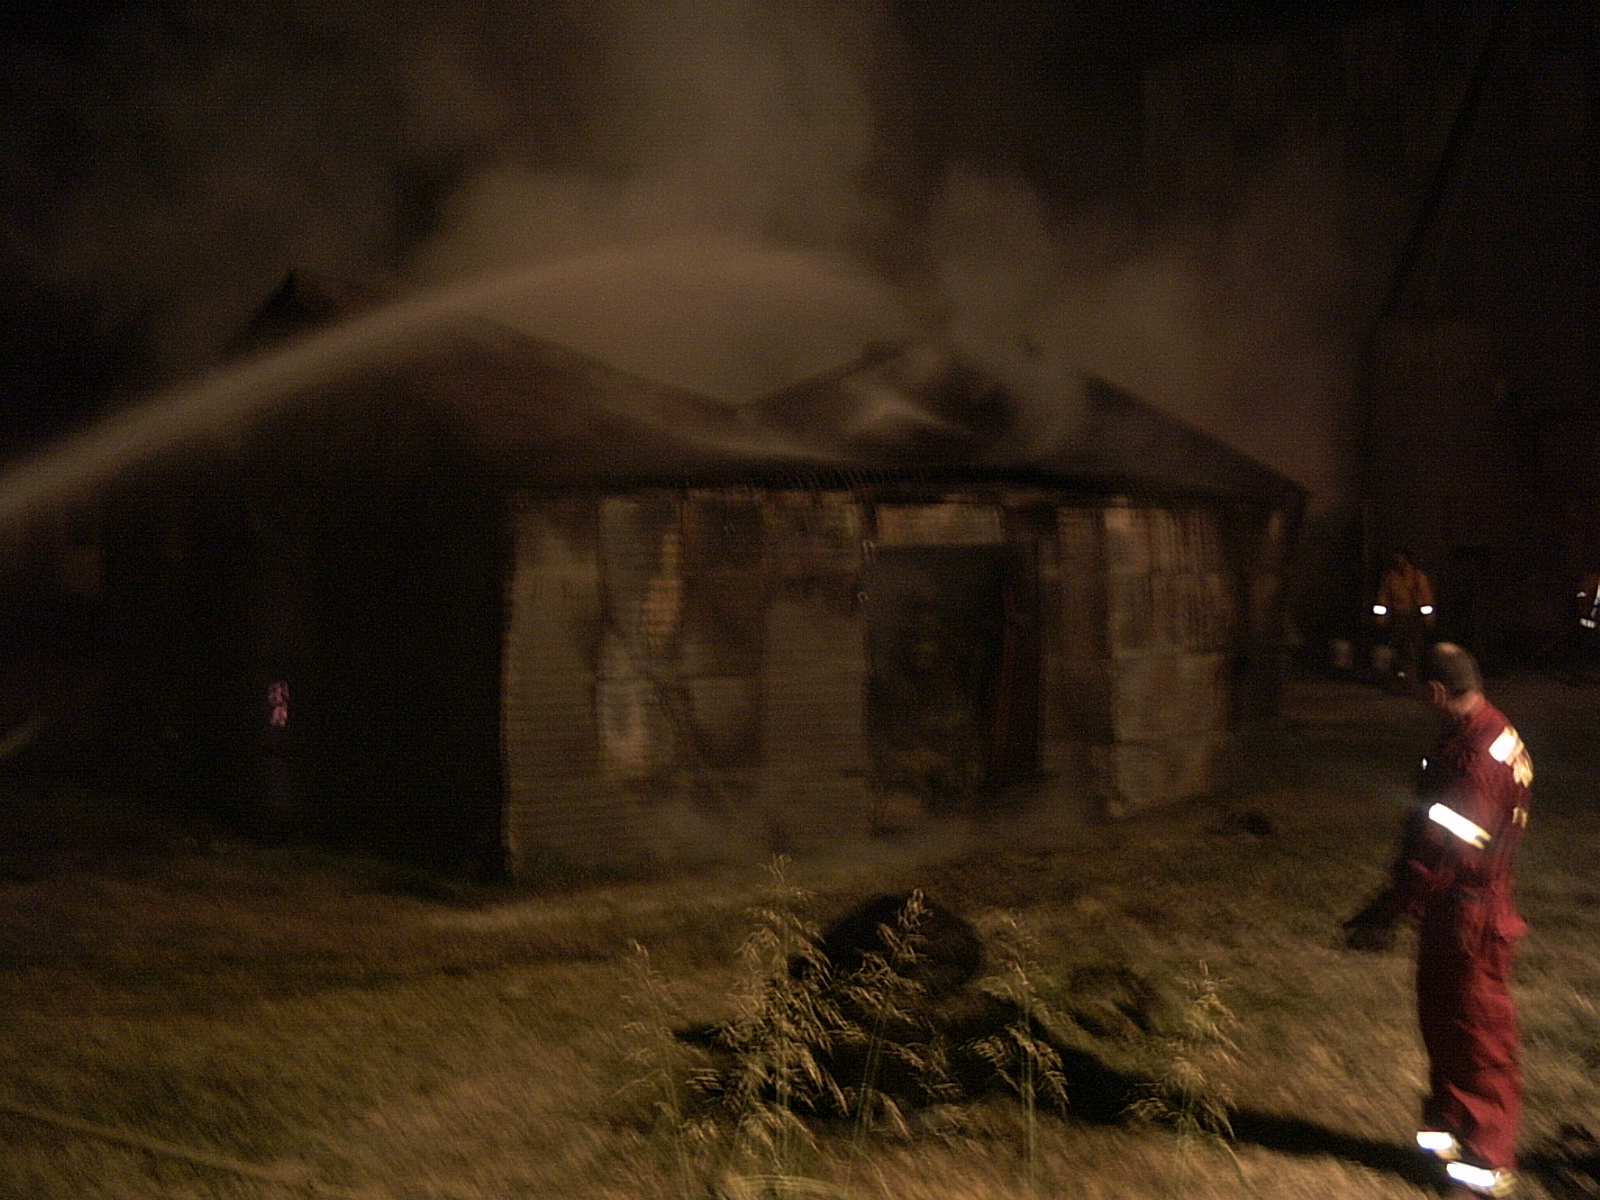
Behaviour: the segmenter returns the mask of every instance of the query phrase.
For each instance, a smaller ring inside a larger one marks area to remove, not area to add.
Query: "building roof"
[[[1063,370],[985,366],[981,352],[956,347],[913,321],[891,292],[833,262],[792,252],[719,247],[705,256],[675,242],[640,259],[618,254],[585,265],[525,273],[390,304],[376,290],[298,274],[287,277],[236,342],[236,356],[211,375],[135,405],[13,468],[0,483],[0,531],[14,529],[138,470],[206,462],[263,440],[273,452],[332,462],[334,448],[350,462],[429,442],[427,429],[387,440],[365,436],[363,422],[403,423],[420,410],[449,422],[504,484],[517,487],[683,483],[816,484],[824,479],[994,477],[1087,491],[1245,498],[1274,504],[1303,502],[1304,489],[1270,468],[1108,383]],[[655,281],[639,301],[639,278]]]
[[[462,417],[486,457],[521,486],[643,483],[791,482],[797,479],[984,476],[1101,492],[1249,499],[1274,504],[1300,501],[1305,490],[1268,466],[1099,378],[1073,376],[1059,381],[1056,395],[1023,394],[935,340],[871,345],[851,364],[747,403],[737,405],[635,376],[571,350],[504,330],[480,329],[412,375],[412,384]]]

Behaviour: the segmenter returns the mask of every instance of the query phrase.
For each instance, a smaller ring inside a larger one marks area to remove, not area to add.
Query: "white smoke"
[[[194,2],[174,21],[144,9],[108,28],[81,68],[32,58],[44,79],[77,78],[48,101],[85,131],[82,162],[55,182],[62,199],[7,227],[14,251],[38,280],[96,292],[111,316],[146,318],[169,378],[210,362],[289,268],[385,282],[401,293],[648,244],[750,247],[808,259],[829,276],[885,275],[919,327],[937,326],[956,348],[1027,401],[1021,434],[1028,445],[1052,445],[1074,424],[1084,375],[1097,372],[1266,461],[1326,497],[1340,489],[1340,409],[1348,390],[1350,277],[1329,157],[1301,143],[1237,181],[1229,204],[1200,216],[1140,217],[1137,202],[1087,215],[1057,208],[1005,164],[917,164],[899,139],[909,111],[937,126],[943,98],[906,58],[889,5],[879,0],[694,0],[374,5],[322,0],[279,6]],[[729,393],[815,366],[855,337],[828,328],[786,363],[768,320],[762,334],[696,374],[694,351],[678,333],[677,375]],[[661,357],[621,312],[596,346],[645,369]],[[737,341],[728,296],[698,329],[701,343]],[[861,321],[863,339],[900,318]]]
[[[440,236],[422,249],[411,265],[416,278],[432,281],[654,239],[711,232],[827,251],[856,251],[889,234],[888,212],[865,193],[861,183],[878,148],[870,84],[889,27],[877,5],[848,3],[774,4],[760,0],[667,0],[661,4],[596,6],[612,63],[605,86],[593,99],[580,163],[553,169],[528,157],[515,143],[452,197]]]
[[[1272,164],[1243,185],[1230,212],[1149,224],[1111,213],[1053,215],[1030,185],[1014,177],[986,175],[958,167],[950,172],[933,210],[931,237],[942,314],[955,344],[1030,401],[1030,413],[1045,429],[1070,425],[1075,378],[1098,375],[1259,459],[1310,489],[1314,506],[1334,502],[1345,488],[1348,469],[1344,430],[1351,384],[1351,295],[1356,282],[1336,210],[1326,202],[1334,165],[1310,147]]]

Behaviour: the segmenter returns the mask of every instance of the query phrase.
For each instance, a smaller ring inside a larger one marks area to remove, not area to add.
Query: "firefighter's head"
[[[1483,686],[1480,669],[1473,655],[1455,643],[1439,642],[1430,647],[1424,657],[1422,679],[1431,703],[1436,707],[1456,715],[1463,715],[1471,710],[1482,697]]]

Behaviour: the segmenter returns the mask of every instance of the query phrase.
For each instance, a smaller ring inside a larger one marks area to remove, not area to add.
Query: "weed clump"
[[[658,999],[667,989],[640,951],[639,979],[654,1032],[641,1032],[633,1061],[686,1195],[715,1178],[722,1194],[758,1197],[811,1194],[834,1187],[815,1178],[828,1153],[848,1149],[845,1183],[877,1137],[911,1140],[919,1111],[956,1129],[967,1122],[957,1105],[1000,1091],[1016,1096],[1022,1114],[1021,1152],[1029,1195],[1041,1189],[1043,1118],[1068,1112],[1069,1090],[1081,1091],[1087,1120],[1114,1120],[1126,1115],[1134,1083],[1059,1034],[1070,1022],[1053,1011],[1047,998],[1061,989],[1042,967],[1036,945],[1014,915],[1007,914],[987,933],[996,950],[996,968],[978,980],[985,941],[967,921],[915,891],[871,899],[819,934],[808,914],[810,895],[789,881],[784,859],[773,862],[768,892],[749,912],[752,927],[742,943],[731,1018],[719,1024],[666,1028],[678,1010]],[[1149,1118],[1161,1102],[1199,1128],[1211,1128],[1210,1093],[1181,1074],[1189,1060],[1176,1052],[1203,1040],[1199,1024],[1175,1043],[1170,1070],[1135,1107]],[[1202,997],[1194,1020],[1211,1011],[1214,990]],[[705,1053],[692,1063],[680,1054],[685,1043]]]
[[[696,1112],[696,1096],[710,1085],[713,1076],[703,1059],[671,1033],[682,1016],[681,995],[654,966],[648,950],[635,940],[630,946],[631,987],[624,997],[634,1015],[622,1026],[627,1061],[635,1074],[622,1091],[635,1095],[643,1102],[651,1140],[667,1155],[681,1196],[702,1195],[704,1182],[700,1165],[718,1138],[714,1123]]]
[[[1217,1068],[1229,1066],[1236,1060],[1237,1047],[1230,1034],[1238,1022],[1221,995],[1221,984],[1202,961],[1196,974],[1178,979],[1188,996],[1176,1016],[1173,1031],[1155,1039],[1158,1060],[1153,1078],[1141,1088],[1142,1094],[1129,1107],[1129,1114],[1140,1120],[1173,1128],[1186,1150],[1201,1142],[1228,1149],[1233,1133],[1231,1121],[1232,1097],[1230,1087],[1213,1077]]]
[[[732,1017],[721,1024],[692,1026],[663,1034],[676,1009],[655,999],[669,990],[639,950],[639,992],[653,1030],[635,1030],[637,1086],[653,1099],[656,1129],[664,1131],[686,1189],[700,1180],[686,1160],[715,1161],[722,1193],[754,1196],[814,1194],[824,1185],[806,1175],[819,1157],[818,1133],[828,1125],[849,1129],[848,1144],[857,1160],[873,1135],[911,1138],[910,1110],[957,1100],[963,1093],[951,1070],[951,1042],[941,1022],[939,1003],[966,984],[982,963],[982,942],[961,917],[929,901],[920,890],[874,898],[820,933],[808,914],[810,895],[788,880],[786,859],[771,864],[768,893],[749,912],[752,927],[741,946]],[[713,1056],[692,1067],[665,1047],[662,1037],[696,1046]]]
[[[847,1111],[853,1118],[852,1146],[859,1152],[869,1131],[882,1128],[902,1137],[911,1136],[902,1102],[908,1099],[922,1105],[955,1099],[960,1089],[951,1077],[948,1048],[931,1006],[934,1000],[964,980],[951,984],[947,963],[941,963],[928,954],[929,935],[925,931],[936,916],[920,889],[905,896],[892,923],[878,923],[875,938],[882,948],[864,949],[854,969],[836,979],[841,1009],[846,1017],[841,1049],[854,1048],[857,1053],[834,1067],[855,1082],[845,1090]],[[981,962],[981,946],[974,933],[975,958]]]
[[[1011,914],[999,929],[1003,955],[1001,972],[987,982],[989,991],[1008,1006],[1012,1015],[1000,1031],[974,1041],[973,1050],[994,1068],[995,1074],[1016,1094],[1022,1106],[1024,1123],[1024,1164],[1028,1194],[1037,1194],[1039,1183],[1039,1110],[1042,1104],[1064,1114],[1068,1104],[1067,1084],[1061,1054],[1048,1032],[1052,1017],[1040,987],[1044,980],[1033,940]]]
[[[720,1085],[722,1114],[731,1127],[731,1157],[736,1167],[755,1167],[776,1178],[788,1178],[799,1169],[801,1152],[815,1150],[815,1137],[801,1113],[846,1108],[846,1096],[828,1068],[827,1057],[845,1022],[831,989],[831,967],[819,948],[817,931],[804,912],[810,895],[787,879],[787,859],[779,858],[770,867],[771,884],[767,898],[750,911],[753,927],[740,948],[741,968],[735,994],[735,1017],[720,1029],[719,1041],[733,1055],[733,1064]],[[805,964],[803,971],[790,970],[796,959]]]

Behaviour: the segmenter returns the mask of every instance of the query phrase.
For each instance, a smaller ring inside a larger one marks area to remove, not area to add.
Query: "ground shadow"
[[[1569,1123],[1562,1126],[1557,1135],[1541,1142],[1522,1157],[1522,1171],[1538,1180],[1553,1200],[1595,1200],[1600,1197],[1600,1140],[1587,1126]]]
[[[1130,1109],[1156,1082],[1149,1077],[1116,1069],[1090,1050],[1065,1044],[1008,1002],[987,996],[943,1028],[951,1043],[950,1066],[966,1100],[1009,1090],[991,1062],[969,1049],[985,1037],[1020,1023],[1035,1037],[1049,1042],[1057,1053],[1068,1096],[1066,1119],[1084,1124],[1106,1126],[1131,1122]],[[1242,1108],[1229,1111],[1233,1145],[1253,1145],[1277,1153],[1302,1157],[1331,1157],[1397,1178],[1419,1188],[1444,1192],[1449,1182],[1437,1165],[1408,1145],[1340,1132],[1312,1120]],[[1553,1147],[1537,1149],[1523,1158],[1523,1172],[1539,1181],[1554,1200],[1594,1200],[1600,1193],[1593,1180],[1600,1175],[1600,1154],[1588,1155]],[[832,1047],[819,1056],[836,1079],[856,1078],[863,1066],[859,1047]],[[913,1079],[889,1069],[878,1079],[878,1086],[908,1108],[919,1106]],[[680,1038],[708,1049],[719,1048],[720,1027],[705,1025],[678,1032]]]
[[[1312,1121],[1245,1109],[1231,1114],[1234,1142],[1255,1145],[1280,1153],[1302,1156],[1329,1156],[1399,1177],[1419,1187],[1437,1186],[1443,1182],[1443,1177],[1436,1167],[1413,1147],[1342,1133]]]
[[[1328,1155],[1402,1178],[1421,1187],[1442,1186],[1443,1178],[1428,1160],[1411,1148],[1340,1133],[1310,1121],[1242,1109],[1232,1115],[1234,1140],[1283,1153],[1304,1156]],[[1520,1172],[1537,1180],[1553,1200],[1595,1200],[1600,1197],[1600,1144],[1585,1128],[1568,1125],[1560,1137],[1540,1144],[1521,1156]]]

